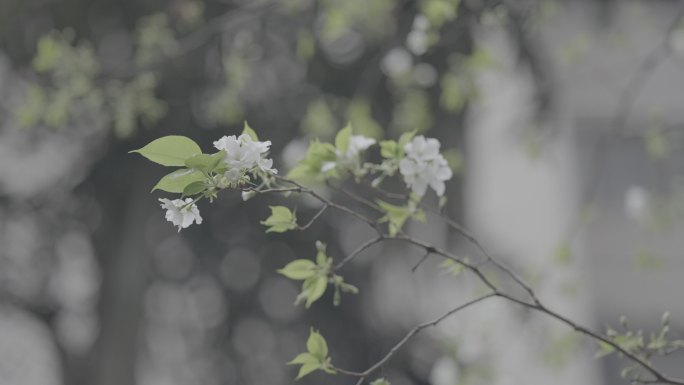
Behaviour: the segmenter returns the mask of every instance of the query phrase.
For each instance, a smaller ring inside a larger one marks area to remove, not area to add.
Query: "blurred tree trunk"
[[[151,211],[156,209],[146,188],[139,188],[147,184],[148,176],[136,167],[123,168],[120,161],[115,167],[126,172],[112,173],[107,166],[95,178],[111,178],[113,174],[118,176],[116,185],[127,187],[123,194],[112,194],[110,188],[117,189],[112,183],[98,184],[105,199],[115,199],[104,204],[105,215],[119,219],[105,226],[105,232],[120,229],[118,236],[110,239],[118,239],[117,244],[110,244],[106,250],[101,250],[103,270],[102,295],[100,303],[101,332],[95,348],[97,354],[90,384],[103,385],[114,385],[135,384],[135,370],[138,348],[138,334],[142,318],[144,292],[148,280],[149,264],[149,257],[145,243],[145,224]],[[132,164],[132,160],[124,163]]]

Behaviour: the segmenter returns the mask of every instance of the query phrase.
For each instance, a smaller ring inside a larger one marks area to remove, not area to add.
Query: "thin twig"
[[[302,226],[298,226],[298,230],[305,230],[311,226],[330,206],[326,203],[321,208],[306,224]]]
[[[395,355],[397,351],[403,347],[410,339],[424,329],[430,327],[435,326],[450,316],[460,311],[484,300],[498,295],[495,293],[490,293],[488,294],[474,299],[454,308],[434,319],[420,324],[416,326],[412,329],[384,355],[385,356],[363,372],[355,372],[334,368],[339,372],[347,375],[365,378],[381,367]]]
[[[359,195],[353,193],[347,190],[341,186],[335,186],[329,183],[327,185],[336,190],[341,192],[345,195],[353,200],[378,212],[382,212],[382,209],[375,203]]]
[[[280,176],[275,176],[275,178],[284,182],[294,185],[302,190],[302,192],[307,193],[316,199],[325,204],[327,204],[331,207],[355,217],[361,220],[366,223],[375,230],[378,234],[382,234],[379,224],[375,221],[345,206],[336,203],[322,196],[316,192],[312,190],[306,188],[297,182]]]
[[[361,245],[355,250],[336,265],[333,267],[335,271],[340,269],[352,260],[358,255],[365,250],[378,243],[384,240],[384,237],[381,236],[370,240]]]
[[[427,260],[431,253],[429,250],[426,250],[424,255],[423,256],[411,269],[411,271],[412,273],[416,271],[419,266]]]

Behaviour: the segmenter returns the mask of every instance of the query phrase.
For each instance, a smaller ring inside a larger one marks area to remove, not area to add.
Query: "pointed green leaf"
[[[392,140],[386,140],[380,142],[380,146],[381,152],[382,157],[388,159],[397,158],[400,156],[399,147],[397,142]]]
[[[377,204],[381,207],[380,208],[387,214],[381,218],[379,222],[388,222],[389,224],[388,228],[391,236],[396,235],[402,228],[407,219],[411,216],[411,212],[409,208],[405,206],[398,206],[390,204],[381,200],[376,200]],[[420,214],[418,214],[418,219],[421,219]]]
[[[337,371],[328,365],[324,365],[321,369],[325,372],[329,374],[336,374],[337,372]]]
[[[400,156],[403,156],[404,150],[405,145],[409,143],[413,138],[416,134],[417,132],[416,130],[404,133],[400,136],[398,143],[400,153],[401,152]]]
[[[138,153],[150,160],[156,163],[166,166],[185,166],[185,160],[197,154],[201,154],[201,149],[195,142],[188,138],[183,136],[165,136],[151,142],[142,148],[129,152]]]
[[[328,355],[328,348],[327,343],[321,334],[317,331],[312,328],[306,344],[308,352],[315,357],[321,362],[325,361]]]
[[[214,154],[197,154],[185,160],[185,167],[192,168],[209,172],[213,171],[220,163],[222,159],[224,159],[226,152],[222,150]]]
[[[305,308],[309,308],[313,303],[322,297],[326,290],[328,282],[328,278],[325,276],[318,276],[307,279],[305,282],[305,290],[307,293],[307,299],[305,303]]]
[[[298,375],[295,380],[298,380],[316,370],[322,367],[320,363],[308,363],[301,366]]]
[[[204,181],[206,177],[199,171],[191,169],[180,169],[166,175],[155,185],[152,191],[159,189],[160,190],[172,193],[181,193],[184,191],[185,187],[195,182]]]
[[[328,257],[326,253],[326,247],[325,243],[318,241],[317,240],[316,245],[317,249],[316,262],[317,265],[322,266],[326,265],[328,261]]]
[[[343,129],[339,131],[335,138],[335,146],[341,153],[345,153],[347,151],[352,134],[353,130],[351,123],[348,123]]]
[[[296,356],[294,359],[287,363],[288,365],[301,364],[309,364],[313,363],[320,364],[319,360],[314,356],[310,353],[306,352],[307,353],[302,353]]]
[[[291,279],[296,280],[304,280],[313,277],[316,273],[316,265],[313,261],[304,259],[299,259],[289,263],[283,268],[278,270],[277,272]]]
[[[299,164],[289,171],[288,178],[299,180],[319,180],[328,177],[335,177],[334,170],[324,174],[320,172],[324,163],[336,161],[337,157],[333,144],[321,142],[317,140],[313,140],[309,145],[304,159]]]
[[[247,121],[244,122],[244,127],[242,133],[242,134],[246,134],[250,136],[251,137],[253,141],[259,141],[258,135],[257,134],[249,125]]]
[[[347,292],[353,294],[358,294],[359,290],[356,286],[346,283],[342,282],[339,286],[343,292]]]
[[[270,206],[271,212],[271,216],[260,223],[269,227],[266,232],[278,232],[280,233],[297,228],[296,217],[294,213],[290,211],[287,207],[283,206]]]
[[[207,186],[205,182],[203,181],[197,181],[187,185],[183,190],[183,195],[186,196],[190,196],[198,194],[206,190]]]

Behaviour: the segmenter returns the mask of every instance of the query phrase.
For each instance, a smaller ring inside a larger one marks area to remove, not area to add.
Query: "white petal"
[[[335,168],[336,166],[336,162],[332,162],[328,161],[330,162],[325,162],[321,167],[321,172],[327,172]]]
[[[434,180],[430,182],[430,185],[437,195],[441,197],[444,194],[445,190],[445,183],[439,180]]]
[[[425,195],[426,189],[427,191],[427,185],[428,187],[427,181],[421,178],[417,178],[413,183],[411,187],[413,192],[418,195],[421,196]]]

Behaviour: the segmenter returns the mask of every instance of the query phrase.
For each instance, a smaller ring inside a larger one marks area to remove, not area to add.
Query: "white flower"
[[[228,184],[233,185],[238,185],[240,182],[242,174],[240,169],[234,168],[235,169],[230,169],[224,173],[224,177]]]
[[[272,168],[273,164],[273,159],[261,158],[258,162],[258,166],[262,171],[269,172],[275,174],[277,174],[277,170],[274,168]]]
[[[440,143],[437,139],[431,138],[426,138],[422,135],[416,137],[404,146],[404,150],[407,157],[412,158],[418,161],[430,161],[435,159],[441,157],[440,151]]]
[[[348,146],[345,157],[349,158],[353,158],[357,156],[360,152],[365,150],[376,143],[374,139],[360,135],[354,135],[350,137]]]
[[[399,170],[403,177],[405,182],[412,190],[416,195],[423,196],[429,186],[435,191],[438,196],[442,196],[445,191],[445,181],[449,180],[453,174],[445,158],[439,153],[440,145],[438,140],[431,138],[427,139],[423,136],[418,136],[404,146],[405,156],[399,163]]]
[[[220,150],[226,151],[226,155],[224,161],[232,170],[249,171],[257,167],[266,172],[277,173],[277,170],[272,168],[273,163],[272,159],[265,158],[266,154],[269,150],[271,143],[270,141],[254,141],[248,134],[243,134],[238,137],[234,135],[230,136],[225,136],[214,142],[214,147]]]
[[[168,199],[162,198],[158,200],[162,202],[161,207],[166,210],[166,220],[171,222],[176,226],[178,226],[178,232],[183,228],[187,228],[194,222],[198,224],[203,223],[198,208],[191,198],[170,200]]]

